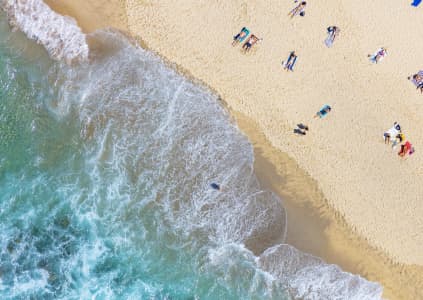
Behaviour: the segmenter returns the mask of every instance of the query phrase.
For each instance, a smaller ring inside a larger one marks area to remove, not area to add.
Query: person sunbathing
[[[285,64],[284,65],[284,69],[288,70],[293,71],[293,68],[295,64],[297,58],[297,54],[296,56],[295,51],[291,51],[293,52],[290,52],[289,56]]]
[[[322,107],[322,109],[315,114],[314,118],[318,117],[321,118],[325,117],[331,110],[331,107],[328,105],[326,105]]]
[[[336,37],[339,33],[340,31],[338,27],[335,26],[331,26],[327,28],[327,31],[332,42],[334,41]]]
[[[423,83],[423,76],[419,74],[414,74],[412,77],[412,79],[418,84],[419,84]],[[411,78],[411,77],[408,77],[409,81]]]
[[[408,141],[406,142],[404,143],[406,144],[401,145],[401,148],[399,152],[398,153],[399,156],[403,157],[410,152],[410,151],[412,147],[411,143]]]
[[[298,14],[301,14],[299,15],[304,16],[304,12],[303,12],[306,6],[306,1],[303,1],[299,4],[293,9],[288,13],[288,16],[292,16],[290,17],[292,18]]]
[[[249,32],[249,30],[245,27],[243,27],[238,34],[234,36],[232,44],[232,46],[234,46],[241,42],[248,36]]]
[[[375,57],[375,62],[378,63],[382,57],[383,58],[386,54],[386,49],[382,47],[380,51],[378,51],[376,56]]]
[[[377,64],[380,60],[386,56],[387,52],[386,48],[382,47],[373,55],[369,54],[368,57],[370,57],[372,61],[373,61]]]
[[[412,81],[416,86],[416,89],[421,91],[422,94],[423,92],[423,71],[419,71],[418,73],[413,75],[414,76],[409,76],[408,79]]]
[[[246,41],[242,47],[245,51],[245,52],[249,51],[252,46],[259,41],[259,38],[253,34],[254,35],[251,35],[249,39]]]

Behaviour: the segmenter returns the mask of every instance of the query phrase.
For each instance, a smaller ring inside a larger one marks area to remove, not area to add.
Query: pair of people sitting
[[[306,1],[302,1],[293,9],[288,13],[288,17],[289,16],[292,18],[296,16],[297,15],[303,16],[305,15],[305,11],[304,10],[306,6]]]
[[[246,39],[249,34],[250,31],[245,27],[243,27],[240,32],[236,35],[235,35],[233,39],[232,46],[235,46]],[[256,35],[252,34],[246,41],[243,45],[242,48],[245,52],[249,51],[254,44],[256,44],[260,39]]]
[[[408,141],[405,142],[405,143],[401,145],[401,148],[399,152],[398,153],[399,156],[403,157],[408,154],[411,155],[415,152],[415,150],[411,143]]]

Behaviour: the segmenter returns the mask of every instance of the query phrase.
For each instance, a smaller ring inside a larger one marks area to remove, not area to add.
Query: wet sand
[[[386,103],[381,100],[379,83],[375,83],[374,90],[370,92],[376,99],[368,97],[360,102],[375,101],[366,109],[377,110],[381,106],[393,106],[394,97],[410,98],[412,106],[405,105],[399,113],[365,121],[363,125],[371,127],[364,132],[366,142],[370,131],[375,140],[366,145],[354,138],[354,150],[347,147],[335,148],[340,144],[326,145],[328,141],[339,140],[339,132],[355,125],[354,117],[337,111],[351,106],[336,102],[337,115],[331,114],[324,122],[311,120],[310,116],[320,107],[313,93],[322,98],[341,97],[343,87],[320,65],[307,61],[310,66],[295,70],[294,75],[282,72],[277,62],[268,65],[270,57],[284,59],[290,50],[277,48],[281,43],[273,33],[281,34],[270,22],[276,17],[282,19],[286,18],[283,10],[293,5],[277,4],[278,12],[267,11],[267,24],[255,18],[254,11],[264,12],[260,5],[236,1],[230,4],[218,1],[201,7],[195,4],[162,1],[160,5],[151,1],[116,1],[94,0],[88,1],[51,0],[45,1],[58,12],[75,17],[85,32],[110,26],[129,31],[146,46],[177,66],[180,71],[201,81],[222,96],[240,126],[255,146],[256,172],[263,186],[271,189],[280,195],[288,212],[288,242],[299,249],[321,257],[328,262],[340,265],[343,269],[381,283],[384,287],[384,296],[390,299],[418,299],[423,289],[423,273],[419,253],[409,258],[392,254],[404,247],[406,255],[421,248],[421,224],[415,221],[415,216],[423,207],[414,201],[421,199],[421,157],[401,161],[381,141],[381,134],[393,121],[400,120],[412,137],[417,149],[423,149],[417,141],[420,136],[412,121],[422,117],[421,106],[412,85],[402,82],[398,90],[404,94],[393,93]],[[339,40],[339,49],[332,52],[346,54],[340,58],[325,56],[325,64],[329,58],[340,68],[347,70],[352,61],[372,75],[361,80],[356,67],[349,76],[346,89],[354,95],[344,101],[353,101],[352,105],[358,105],[359,111],[367,108],[354,99],[365,95],[360,87],[366,81],[373,83],[372,76],[380,75],[385,85],[396,84],[382,73],[386,72],[391,76],[396,65],[383,64],[395,54],[390,53],[377,70],[364,59],[348,56],[349,44],[361,38],[359,30],[352,28],[363,21],[358,8],[357,14],[344,15],[344,20],[335,13],[327,15],[329,22],[340,22],[342,31],[350,30],[357,36],[351,41]],[[250,54],[244,55],[230,45],[231,35],[239,29],[239,24],[252,24],[265,38]],[[401,221],[404,215],[387,220],[400,228],[401,232],[395,232],[372,215],[380,213],[382,217],[388,217],[382,209],[390,208],[379,201],[401,201],[409,194],[412,201],[406,211],[413,210],[412,226]],[[297,46],[307,43],[306,35],[318,35],[320,44],[325,37],[323,32],[304,32],[303,26],[313,26],[317,21],[316,17],[309,16],[309,7],[305,19],[288,21],[289,30],[300,30],[299,37],[285,36],[284,39]],[[400,199],[378,187],[378,183],[384,186],[398,176],[402,195]],[[298,120],[310,120],[310,134],[304,137],[293,136],[292,131]],[[392,242],[385,245],[361,228],[365,226],[382,227],[384,235]],[[214,19],[227,17],[227,23],[214,26],[214,33],[209,33],[206,40],[198,36],[198,28],[206,28]],[[327,81],[329,76],[330,82],[324,91],[311,84],[311,90],[299,93],[295,92],[304,89],[303,82],[311,82],[317,71],[320,77],[319,83]],[[392,171],[375,180],[373,168],[383,173],[379,164],[374,165],[373,160],[386,159]],[[321,167],[329,162],[318,154],[335,152],[336,164],[328,169]],[[345,203],[352,200],[357,206],[371,198],[375,205],[355,211]],[[362,155],[360,151],[372,154],[356,167],[350,163]],[[360,50],[370,52],[384,40],[372,41],[366,39],[370,46]],[[343,1],[341,6],[346,10],[356,10],[352,1]],[[317,54],[304,50],[302,54],[319,60],[320,49]],[[356,181],[354,187],[368,181],[359,191],[351,192],[352,181]],[[417,179],[404,189],[401,179]],[[406,250],[410,237],[417,246]],[[400,240],[395,238],[404,230],[409,233]],[[350,216],[362,212],[363,221]],[[333,184],[345,187],[342,192],[333,188]],[[388,249],[393,241],[401,246]],[[408,112],[411,120],[403,121]],[[290,104],[284,98],[296,100]],[[348,171],[346,176],[342,169],[349,167]],[[388,9],[387,18],[394,12]],[[376,193],[381,193],[378,197],[370,198]],[[409,72],[413,72],[413,68],[409,63]],[[330,129],[323,125],[330,122]],[[364,47],[359,42],[356,48]],[[237,66],[236,73],[230,71]],[[312,67],[317,69],[308,74]],[[260,67],[267,67],[265,73]],[[362,193],[369,192],[369,197]]]

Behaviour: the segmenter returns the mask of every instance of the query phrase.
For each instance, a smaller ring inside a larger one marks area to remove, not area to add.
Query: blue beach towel
[[[293,71],[293,68],[296,62],[297,58],[297,57],[294,53],[294,51],[290,53],[286,61],[282,61],[282,65],[284,69],[287,69]],[[292,56],[293,53],[296,56]]]
[[[423,1],[421,0],[414,0],[411,4],[412,6],[416,7]]]
[[[241,28],[243,29],[240,31],[245,33],[245,36],[240,38],[239,38],[235,38],[238,39],[239,42],[243,42],[247,36],[248,36],[250,32],[248,28],[244,27],[245,28]],[[237,37],[239,34],[236,36],[234,37]]]
[[[250,32],[249,29],[246,28],[243,30],[246,34],[244,37],[240,38],[240,42],[244,41],[247,36],[248,36]]]

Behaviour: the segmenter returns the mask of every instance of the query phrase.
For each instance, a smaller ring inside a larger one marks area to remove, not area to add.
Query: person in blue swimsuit
[[[324,105],[326,106],[323,106],[321,110],[317,112],[315,116],[313,117],[315,118],[317,117],[322,118],[326,116],[331,110],[331,107],[328,105]]]

